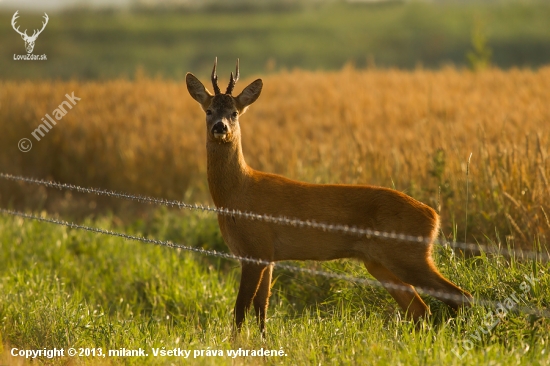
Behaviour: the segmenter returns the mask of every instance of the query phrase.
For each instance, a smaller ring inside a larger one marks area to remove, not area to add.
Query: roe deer
[[[217,82],[216,61],[211,76],[214,94],[210,93],[193,74],[187,73],[186,82],[189,93],[201,106],[206,114],[207,174],[210,193],[216,206],[244,211],[367,228],[384,232],[394,232],[427,238],[428,242],[416,243],[373,237],[356,237],[339,233],[329,233],[313,228],[301,228],[249,220],[218,214],[219,226],[224,240],[233,254],[270,262],[286,260],[330,260],[342,258],[356,258],[363,261],[368,271],[382,283],[411,319],[415,321],[429,313],[428,307],[419,296],[413,286],[451,295],[443,296],[434,295],[454,309],[471,304],[472,296],[443,277],[435,267],[431,256],[433,242],[439,229],[439,217],[432,208],[396,190],[364,185],[313,184],[291,180],[281,176],[254,170],[246,164],[242,151],[239,118],[260,95],[263,84],[261,79],[255,80],[236,97],[231,95],[239,76],[239,64],[237,59],[236,75],[231,74],[230,82],[225,93],[221,93]],[[272,275],[272,265],[241,261],[242,271],[239,290],[234,310],[234,324],[238,333],[252,302],[255,310],[262,337],[265,333],[265,322]]]

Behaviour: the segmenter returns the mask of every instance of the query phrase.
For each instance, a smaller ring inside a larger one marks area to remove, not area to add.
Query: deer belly
[[[274,252],[275,260],[317,260],[321,261],[345,258],[355,258],[363,256],[353,248],[357,248],[354,238],[345,235],[328,233],[316,229],[292,228],[285,232],[277,234],[274,241]]]

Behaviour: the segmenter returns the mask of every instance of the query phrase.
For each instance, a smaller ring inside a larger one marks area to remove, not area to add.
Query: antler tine
[[[17,26],[17,29],[16,26],[16,20],[19,18],[18,11],[16,11],[13,16],[12,18],[12,22],[11,23],[14,30],[21,35],[26,35],[26,29],[25,32],[22,32],[19,30],[20,26]]]
[[[13,16],[12,19],[12,25],[15,26],[16,19],[18,19],[19,18],[18,11],[16,11]]]
[[[235,76],[234,78],[233,72],[231,73],[230,82],[227,88],[226,93],[227,94],[231,94],[236,83],[239,79],[240,74],[239,69],[239,59],[237,59],[237,60]]]
[[[217,58],[216,56],[211,78],[214,90],[214,91],[216,95],[221,94],[221,91],[218,85],[218,79],[216,73],[217,62]]]
[[[48,15],[45,13],[46,14],[42,17],[45,19],[45,22],[42,22],[42,29],[34,31],[33,36],[31,36],[31,38],[34,37],[38,37],[38,36],[45,28],[48,23],[49,19]]]
[[[45,13],[44,13],[45,15],[43,17],[45,21],[41,23],[43,24],[43,27],[41,31],[45,28],[48,23],[49,19],[48,15]]]

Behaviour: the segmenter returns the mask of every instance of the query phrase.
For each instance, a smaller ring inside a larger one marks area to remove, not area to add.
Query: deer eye
[[[207,110],[206,111],[206,115],[212,115],[212,111],[209,109]]]
[[[231,115],[233,118],[237,118],[238,116],[238,111],[237,113],[236,111],[231,114]]]

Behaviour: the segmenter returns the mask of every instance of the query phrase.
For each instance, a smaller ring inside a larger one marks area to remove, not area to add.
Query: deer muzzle
[[[215,123],[211,131],[212,135],[217,139],[223,139],[227,136],[228,132],[228,128],[226,124],[224,122],[220,121],[216,123]]]

